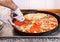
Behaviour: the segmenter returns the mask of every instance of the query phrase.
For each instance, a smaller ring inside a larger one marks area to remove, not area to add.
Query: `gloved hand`
[[[16,8],[18,9],[13,12],[18,16],[13,17],[20,21],[24,21],[24,17],[22,13],[19,8]]]
[[[18,7],[13,1],[14,0],[0,0],[0,5],[7,7],[14,11],[14,13],[18,14],[17,15],[17,16],[13,18],[15,18],[19,20],[19,21],[23,21],[24,19],[23,15]],[[4,15],[3,14],[1,18],[5,17],[4,20],[8,20],[5,18],[11,18],[7,16],[10,14],[5,15],[7,14],[3,13]],[[6,12],[9,10],[5,11]],[[4,8],[3,10],[5,10]],[[1,9],[1,11],[2,11],[2,10]],[[1,15],[1,14],[0,13],[0,15]]]

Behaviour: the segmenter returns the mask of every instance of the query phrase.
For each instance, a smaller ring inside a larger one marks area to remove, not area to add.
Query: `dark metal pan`
[[[14,32],[19,35],[26,36],[43,36],[48,35],[52,33],[53,33],[59,29],[60,19],[60,17],[54,13],[46,11],[42,11],[32,10],[26,10],[23,14],[25,15],[31,13],[43,13],[53,15],[55,18],[56,16],[56,18],[58,21],[58,26],[54,29],[47,32],[37,33],[27,33],[20,31],[13,25],[14,29]],[[11,21],[14,22],[16,20],[14,19]],[[15,15],[14,14],[14,16],[15,16]]]

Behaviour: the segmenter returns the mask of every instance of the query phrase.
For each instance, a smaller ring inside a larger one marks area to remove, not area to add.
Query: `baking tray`
[[[20,30],[16,28],[18,27],[15,27],[13,24],[13,26],[15,30],[15,32],[18,32],[16,34],[24,36],[46,36],[56,31],[59,27],[60,22],[59,18],[60,18],[57,14],[56,16],[56,13],[49,12],[47,11],[42,11],[32,10],[28,10],[23,13],[24,15],[32,13],[41,13],[48,14],[52,15],[56,17],[58,21],[58,26],[54,29],[47,32],[39,33],[27,33],[19,31]],[[17,14],[13,14],[13,18],[15,15]],[[13,21],[17,20],[15,19],[11,20]]]
[[[17,34],[16,30],[14,30],[14,28],[9,24],[5,24],[5,25],[1,33],[0,32],[0,37],[24,37],[22,38],[26,37],[27,37],[27,36],[22,36]],[[59,29],[52,33],[46,36],[39,36],[40,37],[60,37],[60,26],[59,24]],[[28,37],[33,37],[33,38],[38,36],[29,36]],[[60,15],[57,14],[59,13],[56,13],[59,17]],[[25,11],[24,10],[24,12],[25,12]]]

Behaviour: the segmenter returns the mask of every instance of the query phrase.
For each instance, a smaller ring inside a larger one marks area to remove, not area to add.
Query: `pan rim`
[[[59,28],[59,18],[58,15],[54,14],[56,13],[45,11],[39,11],[33,10],[29,10],[27,11],[24,13],[22,14],[29,14],[29,11],[32,12],[30,11],[34,11],[31,13],[43,13],[52,15],[56,18],[58,22],[58,25],[53,29],[49,31],[40,33],[28,33],[20,31],[16,28],[14,29],[16,29],[20,32],[27,34],[32,34],[32,35],[36,34],[40,34],[45,33],[52,31],[57,28]],[[58,17],[58,18],[57,18],[57,17]]]

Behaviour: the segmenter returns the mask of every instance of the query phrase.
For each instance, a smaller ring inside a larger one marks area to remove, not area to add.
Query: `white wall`
[[[44,9],[53,9],[57,8],[55,9],[60,8],[60,4],[59,6],[60,2],[60,0],[14,0],[17,4],[18,2],[18,6],[22,9],[27,9],[25,8],[30,9],[37,9],[35,8]]]
[[[55,0],[55,6],[56,8],[60,8],[60,0]]]

